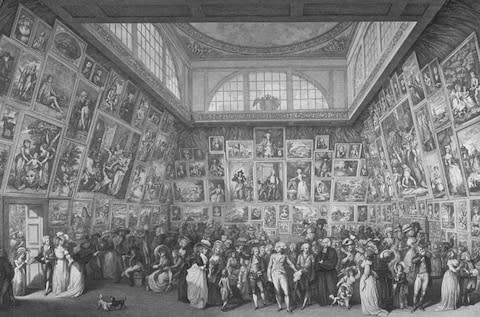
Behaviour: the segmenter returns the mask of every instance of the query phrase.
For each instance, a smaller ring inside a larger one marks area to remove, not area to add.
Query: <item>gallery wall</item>
[[[40,16],[20,4],[13,12],[9,6],[1,20],[13,21],[11,26],[2,25],[2,31],[10,29],[11,33],[0,36],[0,178],[2,197],[18,198],[19,203],[10,214],[10,232],[22,231],[21,223],[14,218],[23,216],[22,198],[33,198],[42,201],[48,200],[47,227],[49,233],[66,232],[77,238],[93,232],[100,232],[114,228],[148,229],[158,225],[168,228],[168,213],[171,202],[170,181],[165,181],[168,162],[173,161],[177,145],[176,119],[140,88],[139,84],[132,81],[98,54],[93,57],[86,53],[93,51],[86,42],[43,8],[32,7]]]
[[[368,172],[368,185],[367,202],[375,205],[387,201],[395,201],[398,215],[394,215],[394,221],[401,223],[409,222],[413,219],[419,221],[430,236],[430,240],[435,244],[446,241],[472,248],[476,255],[480,250],[480,197],[480,153],[480,124],[479,120],[480,110],[479,80],[480,68],[477,30],[479,25],[480,7],[476,1],[450,1],[442,10],[414,45],[394,74],[383,84],[383,88],[363,115],[364,119],[363,139]],[[393,196],[382,196],[384,186],[392,188]]]

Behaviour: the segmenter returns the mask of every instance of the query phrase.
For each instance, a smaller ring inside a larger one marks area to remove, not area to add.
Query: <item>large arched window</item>
[[[137,56],[158,78],[163,79],[163,69],[162,65],[163,51],[163,40],[156,28],[150,23],[143,24],[137,24]]]
[[[177,73],[174,61],[169,49],[166,49],[165,52],[165,83],[168,89],[178,98],[180,98],[179,86],[178,81]]]
[[[223,83],[216,91],[208,107],[208,111],[244,111],[244,90],[243,86],[244,80],[244,75],[240,74]]]
[[[250,109],[256,111],[258,110],[262,111],[287,110],[287,74],[283,72],[273,72],[265,71],[263,72],[253,72],[248,74],[249,88],[249,93]]]
[[[326,99],[322,92],[309,81],[299,76],[294,75],[292,76],[293,98],[293,110],[309,110],[326,109],[328,108],[328,104]]]
[[[364,78],[364,68],[363,51],[363,47],[360,47],[357,52],[355,56],[353,74],[353,95],[356,96],[356,95],[359,91],[362,85]]]

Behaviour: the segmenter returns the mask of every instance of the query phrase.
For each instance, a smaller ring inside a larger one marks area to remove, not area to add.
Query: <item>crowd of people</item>
[[[87,237],[80,241],[72,242],[66,234],[59,232],[53,238],[45,236],[40,253],[31,259],[19,236],[12,236],[10,254],[0,257],[0,304],[13,303],[15,296],[25,295],[25,267],[34,263],[42,263],[46,295],[52,293],[59,297],[78,297],[85,291],[85,282],[91,279],[112,279],[116,282],[128,281],[131,286],[142,286],[149,292],[164,293],[176,289],[178,300],[200,309],[217,305],[224,312],[251,301],[254,309],[276,304],[279,311],[285,309],[289,312],[317,303],[321,306],[338,305],[348,309],[358,302],[364,315],[384,316],[394,309],[422,310],[434,304],[431,288],[433,278],[441,280],[441,300],[435,310],[453,310],[462,305],[472,305],[472,296],[477,290],[478,258],[474,258],[466,248],[453,246],[448,242],[433,244],[428,241],[428,235],[417,222],[381,229],[361,226],[355,233],[344,229],[338,238],[328,238],[324,219],[318,219],[314,224],[306,224],[302,233],[293,243],[269,238],[265,232],[254,227],[224,226],[212,223],[183,223],[178,229],[168,232],[160,225],[152,231],[121,228]]]

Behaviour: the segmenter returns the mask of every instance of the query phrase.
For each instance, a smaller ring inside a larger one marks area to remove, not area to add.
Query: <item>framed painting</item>
[[[176,161],[175,164],[175,168],[176,178],[179,179],[186,178],[187,176],[187,162],[183,161]]]
[[[440,206],[441,210],[440,216],[441,218],[441,225],[442,229],[455,229],[455,225],[456,221],[454,203],[452,202],[442,202]]]
[[[146,162],[152,157],[156,138],[158,132],[156,131],[158,130],[153,127],[148,127],[144,132],[141,139],[138,152],[137,154],[137,158],[139,161]]]
[[[480,121],[462,130],[457,133],[458,137],[461,158],[467,182],[468,193],[472,196],[476,196],[480,195],[480,156],[478,151],[480,150]]]
[[[104,87],[108,78],[108,73],[107,69],[98,63],[95,63],[90,80],[94,85],[100,88]]]
[[[421,72],[425,88],[425,92],[427,96],[429,96],[434,93],[435,89],[435,88],[432,76],[431,69],[429,64],[426,64],[421,70]]]
[[[360,222],[366,222],[368,219],[368,213],[367,206],[365,205],[361,205],[356,208],[358,208],[357,213],[357,221]]]
[[[225,151],[224,145],[225,146],[224,136],[209,136],[208,141],[209,139],[209,152],[212,153],[224,153]]]
[[[468,225],[468,217],[469,219],[468,210],[468,204],[467,200],[460,200],[455,202],[456,205],[455,208],[457,212],[456,217],[456,226],[457,230],[462,231],[467,231]]]
[[[352,143],[348,144],[348,158],[351,159],[360,159],[362,154],[362,144],[360,143]]]
[[[20,56],[21,49],[17,43],[10,39],[5,36],[1,36],[0,41],[0,96],[4,96],[8,94],[13,78],[14,72]]]
[[[208,207],[200,206],[196,206],[184,205],[186,206],[182,206],[183,218],[184,221],[205,222],[209,220]]]
[[[400,90],[397,73],[394,73],[390,79],[390,85],[392,86],[392,90],[394,95],[395,100],[398,101],[403,97]]]
[[[32,12],[23,6],[24,5],[19,4],[16,16],[11,33],[11,38],[12,38],[25,45],[29,45],[31,41],[34,31],[35,20],[38,18]]]
[[[407,87],[411,100],[413,106],[417,105],[425,99],[425,94],[423,80],[419,66],[416,54],[414,51],[407,59],[402,66],[403,72],[405,79]]]
[[[74,239],[78,240],[84,237],[90,233],[91,224],[93,213],[93,205],[92,201],[84,200],[73,200],[72,203],[72,207],[70,224],[70,228]]]
[[[159,205],[161,206],[152,206],[152,210],[150,220],[150,228],[155,228],[156,226],[160,226],[165,230],[167,229],[168,223],[168,215],[169,217],[168,210],[168,206],[164,205]]]
[[[292,227],[290,222],[280,221],[278,223],[278,234],[287,234],[287,235],[291,234],[291,231]]]
[[[333,152],[331,151],[316,151],[314,154],[314,175],[317,177],[322,177],[320,178],[328,177],[332,177],[333,156]]]
[[[288,201],[311,201],[311,186],[312,162],[295,161],[297,162],[287,162],[287,193],[286,193]]]
[[[108,199],[103,199],[95,198],[94,203],[94,219],[93,226],[96,227],[109,228],[110,226],[110,222],[111,212],[110,203]]]
[[[28,106],[29,106],[33,98],[34,92],[37,85],[37,78],[40,78],[40,72],[42,64],[42,58],[36,54],[24,49],[19,57],[15,72],[13,76],[13,82],[12,89],[10,93],[10,97],[15,100]]]
[[[336,177],[334,188],[334,195],[333,200],[339,202],[366,202],[367,181],[362,178],[345,178],[341,179]]]
[[[25,114],[17,140],[17,144],[15,152],[15,159],[10,169],[6,192],[12,192],[45,195],[49,184],[60,138],[62,131],[60,127],[50,123],[33,117]]]
[[[76,72],[63,63],[59,60],[48,54],[44,67],[42,76],[40,80],[40,87],[38,90],[34,110],[48,116],[61,121],[66,119],[74,89],[76,82]]]
[[[66,137],[84,144],[86,143],[89,131],[92,124],[94,114],[99,96],[99,92],[96,87],[93,86],[83,79],[80,79],[76,88],[73,100],[71,113],[68,122]]]
[[[152,211],[152,207],[151,206],[141,205],[140,208],[139,216],[138,217],[137,228],[144,228],[150,224],[150,220]]]
[[[35,30],[31,44],[32,49],[41,53],[41,54],[45,54],[48,45],[51,37],[52,35],[52,27],[40,19],[37,19]]]
[[[98,108],[108,114],[114,115],[118,115],[119,108],[120,104],[120,99],[123,93],[126,83],[125,79],[124,79],[118,74],[112,70],[110,73],[109,79],[106,86],[105,91],[103,95],[102,100]]]
[[[339,143],[335,144],[335,158],[343,158],[343,159],[347,158],[348,154],[348,150],[349,146],[347,143]]]
[[[436,131],[446,126],[450,123],[450,111],[448,105],[448,101],[443,91],[439,91],[434,94],[428,98],[428,105],[430,106],[431,118],[433,122],[433,126]]]
[[[332,180],[326,179],[314,179],[314,202],[326,202],[330,201],[332,184]]]
[[[191,148],[180,148],[178,154],[179,159],[187,161],[192,160],[194,159],[193,154],[193,149]]]
[[[244,160],[253,159],[253,141],[249,140],[226,140],[226,150],[227,160]]]
[[[334,177],[353,177],[357,176],[359,161],[360,160],[341,160],[338,159],[334,160]]]
[[[224,177],[225,175],[225,154],[221,153],[223,154],[208,154],[208,176],[211,177]]]
[[[406,95],[407,97],[408,91],[407,86],[405,78],[405,74],[402,72],[398,77],[399,86],[400,94],[400,99],[403,99]]]
[[[230,198],[230,201],[253,201],[253,162],[240,162],[234,161],[229,163],[229,167],[228,186]]]
[[[9,158],[11,151],[11,145],[8,144],[0,143],[0,188],[2,188],[3,181],[4,175],[5,177],[5,172],[7,169]]]
[[[264,220],[264,228],[269,228],[274,229],[272,228],[277,228],[277,207],[273,205],[269,206],[264,206],[263,212]]]
[[[160,124],[164,115],[163,111],[160,111],[155,104],[151,104],[149,108],[149,109],[146,120],[146,125],[152,125],[156,127],[158,127]]]
[[[224,180],[220,180],[210,179],[208,181],[209,201],[213,203],[220,203],[225,202],[225,184]]]
[[[466,186],[461,168],[460,152],[457,145],[453,131],[450,127],[437,133],[437,138],[444,169],[446,179],[448,187],[449,193],[452,196],[461,197],[466,196]]]
[[[436,58],[428,64],[431,70],[432,81],[434,89],[437,90],[441,89],[444,86],[442,77],[441,72],[441,68],[440,66],[437,58]]]
[[[134,169],[132,179],[129,188],[127,196],[127,202],[140,203],[144,196],[145,187],[147,178],[147,171],[144,165],[137,164],[137,165]]]
[[[354,220],[354,206],[348,205],[333,205],[331,211],[331,220],[334,222],[353,222]]]
[[[55,176],[53,180],[53,183],[50,189],[50,196],[63,197],[73,197],[77,181],[78,180],[81,166],[81,162],[85,148],[85,146],[66,140],[64,140],[60,148],[59,159],[57,164]]]
[[[480,235],[480,199],[475,199],[470,201],[471,221],[471,233],[473,237],[479,237]],[[479,245],[480,247],[480,242]]]
[[[151,102],[149,98],[142,92],[140,92],[137,99],[135,108],[131,124],[135,128],[140,130],[144,130],[144,125],[149,109]]]
[[[285,178],[284,177],[284,167],[283,162],[255,162],[256,180],[255,184],[256,188],[256,195],[257,200],[265,202],[283,201],[283,190]]]
[[[133,204],[129,204],[128,207],[127,221],[127,225],[128,229],[133,230],[136,228],[138,221],[140,210],[140,206],[138,205]]]
[[[438,152],[434,151],[435,152],[426,153],[423,155],[424,165],[426,170],[429,177],[429,181],[432,192],[434,198],[441,198],[447,196],[447,185],[443,171],[443,165],[440,159]]]
[[[131,123],[135,106],[135,102],[137,97],[138,91],[138,89],[132,82],[128,81],[127,82],[124,94],[122,99],[120,103],[119,113],[119,117],[123,120],[129,124]]]
[[[223,206],[221,205],[215,205],[213,206],[212,207],[212,216],[216,218],[221,218],[223,214],[222,212]]]
[[[7,141],[12,141],[14,138],[19,117],[19,110],[0,101],[0,131],[1,129],[0,135],[0,139],[3,139]]]
[[[420,106],[414,111],[414,116],[417,126],[418,134],[419,140],[420,138],[420,143],[424,152],[430,152],[436,150],[436,145],[434,136],[434,132],[433,123],[430,116],[430,112],[428,108],[428,104],[425,103]]]
[[[195,161],[201,161],[206,160],[206,151],[205,151],[201,149],[196,148],[194,149],[193,150],[193,157]]]
[[[250,220],[255,221],[259,221],[263,219],[262,217],[262,213],[263,207],[259,206],[252,206],[251,209]]]
[[[206,171],[207,165],[205,161],[195,161],[193,162],[187,162],[188,166],[188,173],[189,177],[195,178],[204,177],[206,176]]]
[[[287,159],[312,159],[313,153],[313,141],[311,140],[286,140]]]
[[[244,223],[248,221],[248,209],[250,209],[246,206],[227,206],[225,210],[224,218],[224,222],[231,223]]]
[[[69,207],[69,200],[49,200],[48,222],[50,227],[55,227],[57,231],[64,230],[65,233],[68,227],[69,213],[70,208]]]
[[[53,39],[50,47],[50,51],[69,63],[70,63],[78,69],[80,67],[84,57],[87,45],[85,41],[84,41],[78,36],[57,19],[55,22],[53,30]]]
[[[179,181],[177,180],[174,184],[174,198],[176,202],[201,202],[205,201],[205,193],[204,184],[203,180],[199,180]]]
[[[84,60],[80,69],[80,73],[82,74],[85,79],[90,80],[90,79],[92,75],[95,64],[95,61],[90,56],[86,55]]]
[[[445,86],[448,92],[450,105],[454,121],[454,125],[457,127],[480,115],[480,68],[479,51],[477,37],[475,32],[474,32],[463,41],[441,64],[445,81]]]
[[[255,156],[256,159],[281,159],[285,157],[285,128],[254,128]]]
[[[112,203],[112,222],[111,229],[114,230],[118,228],[127,228],[128,212],[127,204],[121,203]]]
[[[173,221],[181,221],[182,219],[181,208],[178,206],[171,206],[170,211],[170,220]]]
[[[315,150],[329,150],[330,148],[330,135],[317,135],[315,138]]]

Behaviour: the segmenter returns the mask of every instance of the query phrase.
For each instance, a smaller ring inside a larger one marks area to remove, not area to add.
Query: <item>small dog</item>
[[[114,297],[110,296],[103,296],[101,293],[99,296],[99,300],[97,305],[97,309],[102,309],[105,311],[121,310],[125,307],[126,297],[126,296],[122,299],[118,300]]]
[[[351,308],[350,301],[352,295],[351,290],[350,290],[344,285],[343,285],[338,289],[337,296],[331,295],[329,297],[332,301],[331,306],[332,304],[332,306],[336,304],[339,306],[346,307],[344,308],[349,309]]]

